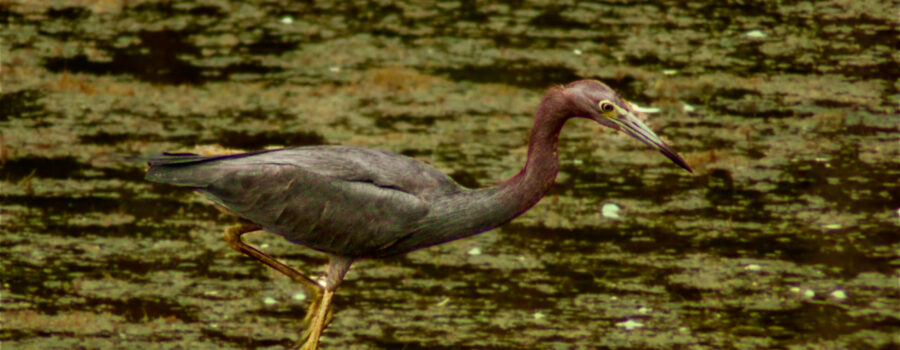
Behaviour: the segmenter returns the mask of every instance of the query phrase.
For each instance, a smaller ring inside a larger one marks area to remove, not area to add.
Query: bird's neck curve
[[[429,218],[420,223],[420,229],[430,234],[410,235],[408,239],[397,244],[393,249],[404,252],[477,234],[497,227],[513,219],[531,208],[546,194],[553,184],[559,169],[557,150],[559,134],[571,111],[571,105],[561,89],[554,89],[549,92],[539,106],[530,136],[527,160],[523,169],[510,179],[494,187],[460,192],[456,195],[448,197],[433,207]]]
[[[530,135],[526,164],[520,172],[497,187],[498,196],[513,216],[508,219],[513,218],[528,210],[534,205],[547,193],[554,183],[559,170],[558,149],[558,143],[560,132],[566,121],[569,108],[569,101],[563,94],[562,89],[557,88],[550,91],[542,101],[537,110],[534,123]]]

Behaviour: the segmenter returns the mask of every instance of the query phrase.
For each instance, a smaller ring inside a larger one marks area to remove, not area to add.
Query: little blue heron
[[[559,170],[557,147],[560,131],[569,118],[586,118],[613,129],[620,130],[652,147],[689,172],[690,168],[682,157],[632,114],[632,107],[605,84],[594,80],[582,80],[550,89],[537,109],[524,168],[510,179],[494,187],[477,189],[463,188],[431,165],[394,153],[364,148],[333,146],[315,146],[279,149],[233,155],[205,156],[187,153],[167,153],[150,159],[146,180],[193,188],[213,201],[216,205],[241,219],[239,224],[226,230],[225,238],[230,247],[250,256],[301,283],[313,300],[304,320],[309,325],[297,345],[316,350],[321,334],[331,318],[330,306],[333,294],[355,260],[391,256],[485,232],[506,223],[534,206],[550,188]],[[324,286],[242,241],[241,234],[262,229],[280,235],[289,241],[329,254],[329,264]]]

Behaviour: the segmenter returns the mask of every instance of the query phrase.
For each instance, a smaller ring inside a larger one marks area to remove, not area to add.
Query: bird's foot
[[[293,347],[290,349],[303,350],[317,350],[318,346],[318,344],[313,345],[309,338],[307,336],[303,341],[299,342]]]
[[[299,339],[290,349],[311,350],[315,350],[318,344],[313,345],[310,339],[310,334],[315,323],[315,319],[322,300],[322,291],[318,290],[313,293],[314,297],[308,308],[305,316],[302,322],[303,330]],[[329,307],[325,317],[323,330],[329,325],[333,317],[333,310]]]

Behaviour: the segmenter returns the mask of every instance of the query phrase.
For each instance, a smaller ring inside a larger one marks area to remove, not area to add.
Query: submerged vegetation
[[[308,301],[290,281],[227,248],[221,234],[230,221],[192,192],[143,181],[145,166],[128,157],[165,151],[227,152],[313,144],[341,144],[387,149],[429,162],[468,187],[490,185],[514,175],[524,161],[531,118],[545,88],[580,78],[601,79],[637,105],[656,109],[647,122],[680,151],[697,173],[691,176],[630,139],[578,120],[568,123],[559,149],[563,169],[551,194],[528,213],[496,231],[392,259],[355,264],[335,301],[338,315],[323,341],[323,348],[473,349],[603,347],[644,348],[889,348],[898,344],[900,291],[900,163],[898,7],[878,1],[833,1],[733,4],[712,1],[549,5],[526,2],[491,4],[478,2],[309,4],[286,1],[136,1],[35,1],[2,3],[0,125],[0,342],[11,348],[228,348],[281,347],[294,339]],[[313,274],[321,272],[326,257],[266,233],[252,233],[251,243]]]

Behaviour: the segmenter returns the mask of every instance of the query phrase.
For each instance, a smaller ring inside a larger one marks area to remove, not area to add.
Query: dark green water
[[[498,230],[396,258],[356,263],[336,297],[334,319],[321,344],[328,349],[858,348],[889,349],[900,346],[900,52],[900,5],[878,1],[850,1],[570,3],[548,5],[522,1],[493,4],[473,1],[429,3],[351,2],[340,5],[289,2],[165,1],[109,1],[16,1],[0,3],[0,80],[0,338],[3,348],[118,348],[165,349],[280,348],[296,339],[307,302],[290,281],[227,248],[220,233],[232,222],[191,191],[143,182],[145,167],[122,156],[172,151],[214,152],[309,144],[344,144],[392,150],[429,162],[467,186],[489,186],[514,175],[523,163],[532,115],[546,87],[582,78],[601,79],[639,106],[659,109],[647,123],[681,152],[696,171],[691,176],[636,141],[577,119],[565,127],[560,146],[562,171],[551,194],[529,212]],[[326,256],[258,232],[248,239],[264,250],[315,275],[323,272]],[[618,219],[602,215],[612,204],[620,208]]]

